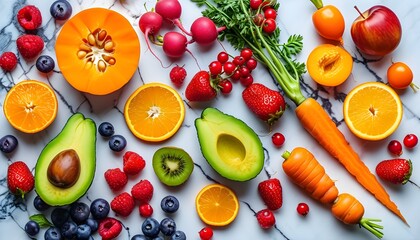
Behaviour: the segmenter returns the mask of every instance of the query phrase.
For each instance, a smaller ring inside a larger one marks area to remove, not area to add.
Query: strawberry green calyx
[[[285,110],[286,109],[282,109],[278,111],[274,114],[270,114],[269,116],[270,116],[268,120],[267,121],[268,125],[270,126],[274,124],[283,114]]]
[[[400,183],[404,185],[405,184],[408,182],[409,182],[409,180],[412,174],[412,163],[410,159],[406,159],[407,163],[408,161],[409,166],[409,170],[405,175],[402,182]]]

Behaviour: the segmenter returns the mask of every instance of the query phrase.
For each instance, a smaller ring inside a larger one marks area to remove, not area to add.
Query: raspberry
[[[172,68],[170,72],[170,79],[176,86],[180,86],[182,85],[184,80],[186,77],[187,73],[184,67],[182,66],[176,66]]]
[[[9,72],[15,69],[16,66],[18,61],[17,56],[12,52],[4,52],[0,57],[0,67],[5,71],[9,71]]]
[[[17,14],[17,19],[20,25],[26,30],[34,30],[41,26],[42,22],[42,16],[40,10],[36,7],[32,5],[27,5],[20,9]]]
[[[264,229],[268,229],[274,226],[275,222],[276,222],[274,214],[271,210],[267,209],[265,209],[258,211],[256,215],[259,225]]]
[[[101,236],[103,240],[110,240],[115,238],[120,234],[122,230],[122,226],[121,222],[116,219],[111,217],[108,217],[104,219],[99,223],[98,232],[100,236]]]
[[[113,168],[115,169],[110,169],[105,172],[104,175],[106,181],[111,189],[115,191],[121,190],[127,183],[128,182],[128,178],[126,174],[118,168]]]
[[[112,210],[116,213],[124,217],[126,217],[130,215],[133,210],[135,206],[135,203],[133,198],[129,193],[125,192],[123,192],[115,197],[111,202],[110,205]]]
[[[140,171],[144,169],[145,165],[146,164],[144,159],[138,154],[134,152],[130,151],[128,151],[124,154],[123,159],[123,170],[126,174],[131,175],[135,175],[139,173],[140,173]]]
[[[44,47],[44,43],[41,37],[36,35],[34,35],[26,34],[19,37],[18,36],[17,42],[16,40],[18,50],[22,57],[26,59],[31,59],[36,57],[42,51]]]
[[[151,199],[152,198],[154,189],[151,183],[147,180],[140,180],[140,182],[139,182],[132,187],[131,192],[132,196],[141,203],[148,203]]]
[[[145,217],[149,217],[153,214],[153,210],[152,206],[148,203],[144,203],[139,205],[139,212],[140,216]]]

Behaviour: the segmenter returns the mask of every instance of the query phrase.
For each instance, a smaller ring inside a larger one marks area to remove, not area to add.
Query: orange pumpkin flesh
[[[113,92],[123,87],[131,78],[135,72],[138,66],[140,55],[140,43],[137,34],[127,19],[117,12],[108,9],[100,8],[92,8],[81,11],[66,22],[63,26],[57,38],[55,47],[58,65],[65,79],[77,90],[95,95],[105,95]]]

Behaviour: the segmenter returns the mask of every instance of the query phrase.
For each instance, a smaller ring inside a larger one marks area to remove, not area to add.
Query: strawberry
[[[152,184],[147,180],[140,180],[140,182],[139,182],[132,187],[131,192],[132,196],[141,203],[148,203],[151,199],[153,195],[154,189]]]
[[[250,110],[254,113],[261,119],[265,121],[270,125],[274,124],[282,115],[286,107],[286,104],[283,96],[277,91],[270,89],[262,84],[254,83],[245,88],[242,94],[243,99]]]
[[[257,220],[261,228],[266,229],[273,227],[276,221],[274,214],[271,210],[267,209],[263,209],[256,213]]]
[[[34,177],[32,173],[26,164],[22,161],[18,161],[9,165],[7,173],[7,181],[8,187],[11,193],[17,195],[21,196],[23,198],[25,194],[31,191],[34,187]]]
[[[19,37],[16,41],[18,50],[22,57],[26,59],[32,59],[36,57],[43,49],[44,48],[44,44],[43,40],[40,36],[27,34]]]
[[[270,178],[272,179],[265,180],[259,183],[258,187],[258,191],[268,209],[272,210],[276,210],[282,207],[282,187],[280,182],[279,179],[275,178]]]
[[[114,239],[120,234],[122,230],[122,226],[121,222],[116,219],[111,217],[108,217],[100,221],[98,228],[98,232],[99,234],[102,238],[102,240],[109,240]]]
[[[118,195],[111,201],[110,206],[113,211],[119,215],[126,217],[130,215],[133,210],[135,206],[135,202],[133,197],[128,193],[124,192]]]
[[[392,159],[381,161],[376,167],[376,172],[379,177],[383,180],[390,182],[394,184],[404,184],[408,182],[411,176],[412,172],[412,165],[411,160],[407,159],[395,158],[397,159]]]
[[[196,73],[188,85],[186,89],[185,94],[186,98],[190,101],[207,101],[211,100],[215,98],[217,94],[217,83],[213,83],[212,78],[211,80],[209,72],[203,71],[198,71],[200,72]]]
[[[40,11],[36,6],[32,5],[27,5],[20,9],[17,14],[17,19],[20,25],[26,30],[34,30],[41,26],[42,22],[42,16]]]
[[[18,60],[16,55],[12,52],[4,52],[0,57],[0,67],[5,71],[12,72],[10,71],[14,70],[17,64]]]
[[[184,67],[182,66],[176,66],[172,68],[170,72],[170,79],[175,85],[179,87],[180,86],[184,83],[183,82],[187,75],[187,73]]]
[[[113,169],[108,169],[104,174],[105,179],[111,189],[115,191],[121,190],[127,183],[128,182],[128,178],[125,172],[121,171],[119,168],[115,168]]]
[[[126,174],[131,175],[135,175],[139,173],[144,169],[145,165],[146,164],[144,159],[138,154],[134,152],[130,151],[127,151],[123,156],[123,170]]]

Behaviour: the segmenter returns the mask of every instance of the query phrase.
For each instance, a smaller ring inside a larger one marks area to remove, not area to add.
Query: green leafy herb
[[[53,226],[54,225],[50,222],[48,220],[43,214],[36,214],[31,216],[30,215],[29,219],[38,223],[41,229],[42,228],[47,228],[51,226]]]
[[[234,1],[230,0],[190,0],[196,3],[200,7],[206,7],[202,12],[203,16],[210,18],[217,26],[225,26],[227,28],[219,34],[219,40],[226,40],[236,49],[241,49],[245,47],[252,49],[257,60],[266,66],[271,72],[287,96],[297,105],[306,100],[300,89],[300,77],[306,70],[305,64],[297,61],[293,58],[302,51],[303,45],[303,37],[299,35],[293,35],[289,37],[286,43],[280,44],[280,29],[277,27],[273,33],[267,34],[263,31],[262,26],[258,26],[254,21],[254,17],[262,13],[262,9],[252,10],[249,5],[249,1],[243,0],[238,0]],[[274,9],[278,10],[279,4],[275,0],[271,0],[271,5]]]

